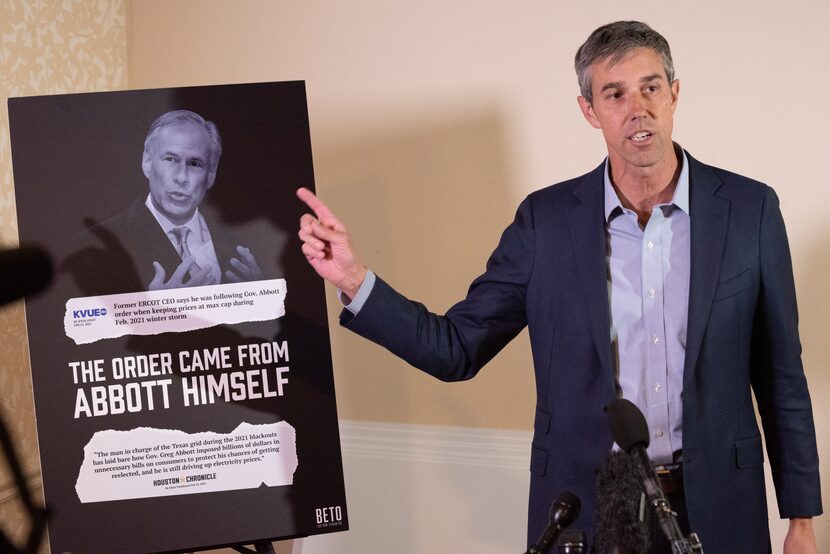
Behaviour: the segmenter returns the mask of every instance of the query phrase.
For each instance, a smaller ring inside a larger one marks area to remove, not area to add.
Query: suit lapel
[[[607,376],[614,376],[614,371],[611,363],[610,332],[610,312],[608,300],[608,287],[606,263],[606,240],[604,218],[604,163],[584,177],[574,190],[578,203],[568,212],[578,276],[586,294],[588,314],[599,359]]]
[[[727,231],[730,205],[728,200],[719,197],[714,194],[722,184],[711,168],[696,161],[687,153],[690,165],[690,216],[691,238],[690,282],[687,335],[684,371],[684,389],[690,386],[699,354],[720,272]]]
[[[698,162],[687,153],[690,165],[691,258],[690,263],[690,292],[684,376],[684,386],[689,384],[693,376],[719,276],[725,244],[730,203],[714,195],[722,182],[709,167]],[[588,315],[600,363],[610,376],[615,374],[611,363],[610,332],[610,313],[606,262],[606,242],[604,218],[603,164],[584,177],[573,191],[578,201],[568,212],[577,271],[586,294]]]

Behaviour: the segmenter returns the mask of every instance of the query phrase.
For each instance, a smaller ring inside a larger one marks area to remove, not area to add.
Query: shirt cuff
[[[367,270],[367,274],[356,295],[347,303],[348,297],[345,296],[342,291],[338,289],[338,296],[345,309],[355,315],[359,313],[371,292],[374,286],[376,280],[376,276],[371,270]]]

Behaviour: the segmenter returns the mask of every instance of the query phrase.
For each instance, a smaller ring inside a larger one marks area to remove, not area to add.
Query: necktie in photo
[[[187,240],[191,232],[190,228],[184,227],[175,227],[170,231],[172,234],[176,241],[176,247],[182,259],[192,257]],[[201,268],[194,262],[191,270],[197,270]]]
[[[192,256],[187,243],[187,239],[191,231],[186,227],[176,227],[171,230],[171,232],[176,240],[176,247],[182,259]]]

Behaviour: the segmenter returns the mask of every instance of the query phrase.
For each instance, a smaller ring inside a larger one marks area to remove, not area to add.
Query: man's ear
[[[583,115],[588,122],[591,126],[597,129],[601,129],[601,123],[597,118],[595,114],[591,103],[584,97],[580,95],[577,98],[580,109]]]
[[[142,156],[142,170],[145,177],[149,179],[150,168],[151,164],[150,153],[145,149]]]
[[[673,114],[676,109],[679,95],[680,87],[680,83],[678,79],[675,79],[671,85],[672,101],[672,106],[671,108]]]

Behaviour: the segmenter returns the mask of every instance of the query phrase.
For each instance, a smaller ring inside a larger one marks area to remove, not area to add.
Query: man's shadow
[[[85,229],[75,237],[69,254],[57,264],[58,279],[68,278],[72,287],[76,290],[79,296],[91,296],[124,292],[146,290],[146,284],[140,282],[139,273],[131,255],[125,248],[116,235],[91,218],[84,218],[83,223]]]

